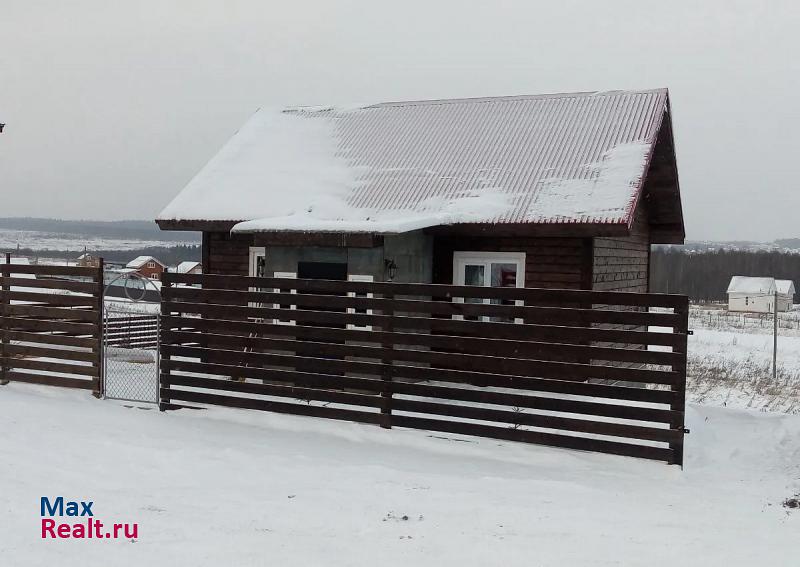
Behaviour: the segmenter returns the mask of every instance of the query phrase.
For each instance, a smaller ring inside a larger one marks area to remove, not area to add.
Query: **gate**
[[[151,403],[158,403],[158,380],[160,324],[159,303],[144,300],[155,292],[160,297],[160,291],[154,282],[139,274],[130,273],[117,276],[106,284],[104,290],[103,349],[103,380],[105,398],[111,399]],[[122,293],[117,293],[113,299],[109,291],[114,287],[121,288]]]

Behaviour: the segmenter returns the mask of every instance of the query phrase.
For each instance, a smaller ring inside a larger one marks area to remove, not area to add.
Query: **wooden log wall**
[[[210,404],[373,423],[386,427],[407,427],[656,459],[678,464],[682,463],[685,382],[687,298],[683,296],[575,290],[468,287],[447,285],[328,281],[215,275],[166,274],[162,291],[161,409]],[[642,327],[645,331],[601,327],[614,324]],[[648,332],[650,325],[672,330],[668,332]],[[618,366],[620,362],[637,364],[632,368]],[[594,346],[598,343],[615,343],[614,347]]]

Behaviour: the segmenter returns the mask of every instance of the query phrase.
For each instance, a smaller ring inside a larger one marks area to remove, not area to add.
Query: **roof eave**
[[[489,234],[500,236],[580,237],[626,236],[630,235],[630,228],[625,220],[618,222],[581,223],[577,222],[519,223],[463,223],[433,226],[422,230],[433,233],[468,234]],[[212,232],[228,232],[241,221],[224,220],[173,220],[161,219],[156,221],[161,230]],[[279,231],[260,231],[261,234],[275,233],[316,234],[349,234],[351,231],[315,230],[283,230]],[[384,234],[378,230],[371,234]]]

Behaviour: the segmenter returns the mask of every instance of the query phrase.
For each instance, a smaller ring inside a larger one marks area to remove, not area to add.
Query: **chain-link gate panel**
[[[103,343],[104,347],[103,369],[105,397],[110,399],[158,403],[159,348],[160,324],[159,303],[136,301],[136,295],[125,292],[127,297],[115,300],[106,295],[104,307]]]

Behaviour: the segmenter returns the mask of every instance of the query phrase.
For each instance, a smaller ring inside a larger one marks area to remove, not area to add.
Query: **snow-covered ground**
[[[781,505],[800,491],[800,416],[689,405],[685,470],[655,462],[475,438],[435,434],[264,413],[219,409],[162,413],[91,398],[86,392],[13,384],[0,388],[0,565],[19,567],[48,565],[201,566],[431,565],[640,565],[735,566],[796,564],[800,512]],[[92,500],[97,520],[139,523],[137,540],[41,540],[40,535],[39,497],[60,495],[71,500]]]
[[[791,413],[800,413],[800,332],[792,329],[781,329],[778,338],[777,361],[778,374],[776,382],[772,376],[773,339],[770,322],[769,332],[760,326],[747,326],[742,328],[720,327],[714,324],[711,329],[700,326],[705,319],[693,320],[690,326],[695,333],[688,340],[687,396],[689,400],[705,404]]]

